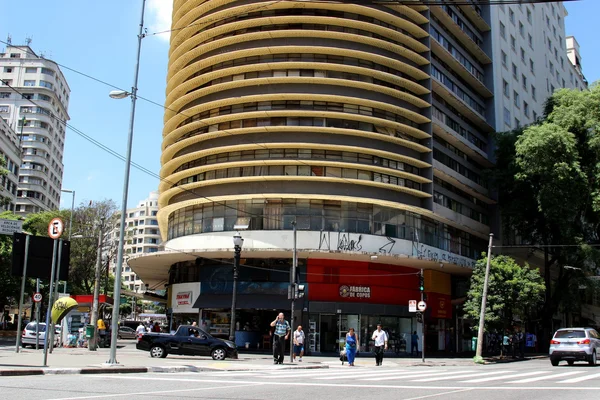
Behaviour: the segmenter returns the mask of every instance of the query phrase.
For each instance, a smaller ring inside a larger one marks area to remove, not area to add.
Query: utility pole
[[[481,357],[482,353],[483,343],[484,328],[486,308],[487,297],[489,278],[491,255],[492,245],[494,233],[490,233],[487,257],[487,261],[482,295],[480,315],[477,340],[476,357]]]
[[[97,257],[95,271],[93,300],[91,320],[91,323],[94,327],[94,335],[93,339],[89,341],[88,347],[89,351],[96,351],[98,342],[98,330],[97,326],[99,311],[99,302],[100,280],[100,273],[102,261],[102,244],[103,238],[104,218],[101,218],[100,220],[98,236],[98,240]]]

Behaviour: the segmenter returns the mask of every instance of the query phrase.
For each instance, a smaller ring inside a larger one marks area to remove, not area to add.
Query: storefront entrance
[[[382,323],[384,330],[389,334],[389,350],[399,355],[405,355],[410,353],[411,332],[416,330],[416,322],[413,318],[401,317],[352,314],[310,313],[307,332],[308,342],[308,352],[322,354],[339,352],[345,343],[345,338],[349,328],[354,328],[359,338],[359,352],[370,352],[373,346],[372,335],[376,329],[378,323]]]

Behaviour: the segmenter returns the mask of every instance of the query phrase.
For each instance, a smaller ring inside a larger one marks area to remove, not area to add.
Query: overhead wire
[[[271,217],[260,214],[254,213],[229,205],[224,201],[215,200],[200,194],[193,190],[186,188],[159,175],[136,163],[132,160],[130,164],[137,169],[168,184],[172,187],[176,187],[183,192],[186,192],[197,198],[201,198],[213,203],[221,205],[226,208],[235,210],[243,213],[248,216],[260,217],[264,220],[272,220],[280,223],[281,219]],[[125,157],[78,129],[51,113],[54,118],[85,139],[123,161],[125,161]],[[152,104],[179,115],[189,118],[194,117],[179,110],[175,110],[148,99],[142,97],[138,95],[136,97]],[[113,88],[123,90],[116,86],[86,74],[67,67],[70,70]],[[261,147],[266,150],[274,149],[276,147],[270,147],[263,143],[256,142],[250,139],[248,141],[256,146]],[[311,167],[314,166],[298,158],[293,161],[305,166]],[[356,184],[356,182],[342,176],[335,177],[350,184]],[[236,135],[226,129],[218,130],[231,136]],[[198,123],[208,128],[211,125],[201,120]],[[23,94],[10,85],[6,85],[16,92],[22,95]],[[271,166],[264,160],[257,160],[262,162],[264,166]],[[38,107],[41,107],[31,99],[27,100]],[[1,40],[0,43],[9,44]],[[277,2],[284,1],[279,0]]]

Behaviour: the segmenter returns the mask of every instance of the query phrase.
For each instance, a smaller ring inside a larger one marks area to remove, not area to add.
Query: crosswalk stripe
[[[431,376],[443,376],[452,374],[456,374],[466,372],[466,371],[439,372],[433,372],[425,373],[421,372],[415,372],[398,374],[394,376],[371,378],[366,379],[364,378],[358,378],[358,380],[365,381],[380,381],[397,379],[399,378],[404,379],[424,377]]]
[[[383,377],[391,375],[394,376],[410,374],[415,374],[419,373],[415,371],[410,372],[405,370],[395,370],[397,371],[380,372],[376,372],[377,377]],[[346,376],[356,377],[356,371],[348,371],[340,375],[339,373],[333,376],[320,377],[314,378],[320,380],[334,380]],[[360,375],[369,374],[371,372],[365,372]],[[368,380],[363,378],[356,378],[362,380]]]
[[[452,376],[435,377],[415,380],[410,380],[413,382],[430,382],[442,380],[449,380],[456,379],[473,377],[477,377],[493,375],[509,372],[510,371],[503,370],[502,371],[498,371],[479,373],[475,374],[475,375],[471,373],[462,375]],[[464,370],[460,372],[465,372]]]
[[[466,380],[460,382],[467,383],[478,383],[491,381],[495,380],[508,379],[517,378],[536,375],[543,374],[547,373],[547,371],[533,371],[533,372],[513,374],[513,375],[489,377],[485,378]]]
[[[266,372],[269,376],[274,377],[283,377],[291,375],[296,376],[308,377],[315,376],[323,376],[334,375],[338,376],[349,375],[356,375],[356,371],[350,368],[345,369],[339,369],[335,370],[329,369],[325,369],[299,370],[289,370],[267,371]],[[397,372],[398,370],[394,370]]]
[[[596,374],[586,375],[586,376],[575,378],[560,381],[557,383],[575,383],[593,379],[598,378],[600,377],[600,373],[598,373]]]
[[[507,382],[508,383],[526,383],[539,381],[546,380],[555,379],[561,377],[574,375],[583,373],[586,371],[570,371],[572,372],[568,372],[557,374],[553,374],[555,375],[550,374],[546,376],[530,378],[513,381]]]

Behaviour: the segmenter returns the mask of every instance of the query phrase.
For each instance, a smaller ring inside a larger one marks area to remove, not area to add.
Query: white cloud
[[[147,7],[147,21],[146,25],[149,33],[162,32],[170,29],[171,27],[172,14],[173,0],[148,0]],[[170,38],[170,33],[164,33],[156,36],[168,42]]]

